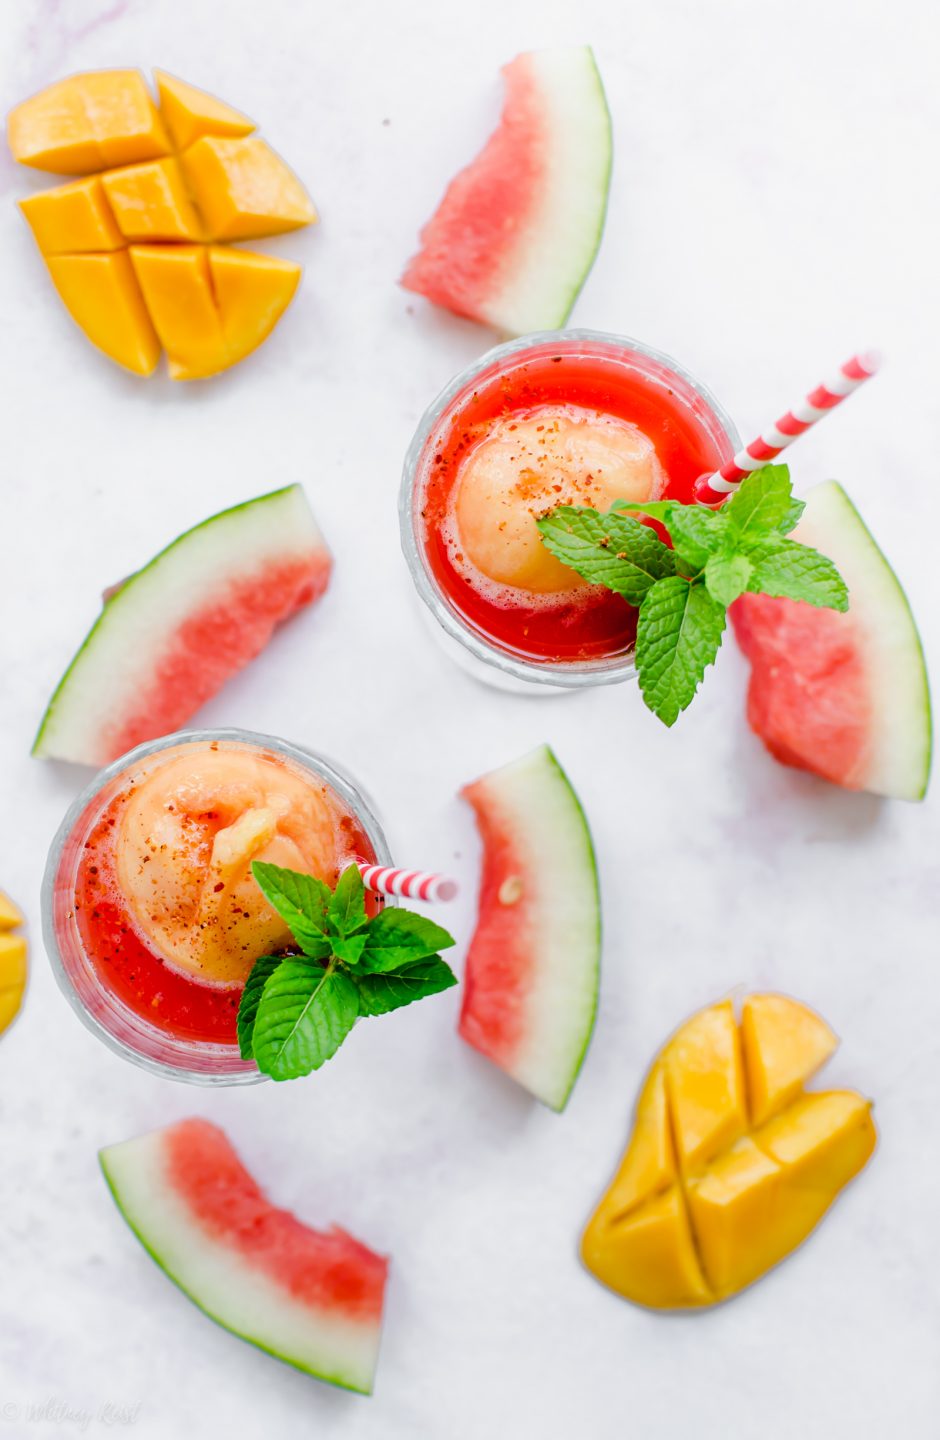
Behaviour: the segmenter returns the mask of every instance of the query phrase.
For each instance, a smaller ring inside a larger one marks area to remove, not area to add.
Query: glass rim
[[[570,328],[561,330],[532,332],[492,347],[453,377],[423,411],[405,455],[399,498],[400,546],[420,600],[443,630],[478,661],[495,668],[517,680],[564,689],[620,683],[636,676],[633,652],[581,661],[549,661],[513,654],[474,629],[448,601],[427,565],[415,522],[414,499],[419,464],[431,433],[455,399],[482,371],[528,349],[547,348],[579,342],[617,347],[658,363],[682,380],[708,407],[729,442],[729,455],[740,449],[740,437],[733,420],[708,387],[670,355],[629,336],[586,328]]]
[[[41,888],[41,926],[44,944],[58,987],[84,1026],[118,1056],[153,1074],[181,1082],[205,1086],[257,1084],[269,1079],[256,1068],[225,1070],[192,1069],[142,1052],[110,1029],[99,1016],[91,1012],[80,995],[63,956],[56,925],[56,890],[65,847],[77,826],[100,793],[129,768],[162,751],[193,743],[232,742],[267,749],[282,755],[329,785],[350,809],[366,833],[380,865],[391,865],[392,859],[387,840],[370,798],[345,771],[317,752],[269,734],[232,727],[182,730],[139,745],[95,773],[69,806],[55,834],[48,853]],[[185,1061],[185,1051],[211,1060],[214,1056],[231,1058],[232,1046],[168,1037]],[[166,1042],[167,1036],[113,997],[114,1014],[130,1020],[129,1028],[132,1034],[139,1030],[142,1040],[149,1031]],[[386,904],[397,905],[396,897],[384,897]],[[96,975],[101,992],[108,993]]]

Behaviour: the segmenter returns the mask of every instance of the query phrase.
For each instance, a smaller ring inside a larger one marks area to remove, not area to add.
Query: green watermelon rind
[[[506,776],[524,776],[527,782],[526,810],[514,805],[512,812],[516,836],[528,834],[548,837],[556,852],[557,876],[550,878],[551,862],[544,854],[537,856],[535,874],[540,889],[562,895],[566,904],[580,896],[580,912],[574,927],[578,932],[577,950],[581,958],[577,981],[578,994],[587,998],[568,1043],[557,1050],[548,1064],[508,1063],[502,1068],[548,1107],[559,1113],[565,1108],[581,1070],[591,1041],[598,1008],[602,938],[601,898],[596,854],[587,816],[572,783],[551,747],[545,744],[476,782],[485,793],[489,791],[497,808],[506,807]],[[538,912],[550,939],[553,931],[560,928],[557,913],[553,916],[550,903],[543,901]],[[540,810],[539,790],[553,798]],[[563,845],[551,837],[564,836]],[[539,987],[537,974],[532,991]]]
[[[882,763],[881,773],[875,773],[865,787],[895,798],[919,800],[924,798],[929,784],[933,750],[932,711],[925,654],[910,602],[894,570],[874,539],[857,508],[841,485],[835,481],[827,481],[810,492],[810,509],[798,525],[794,538],[805,539],[827,554],[840,548],[837,539],[834,545],[826,533],[818,533],[816,518],[813,513],[812,497],[824,505],[830,500],[842,508],[851,525],[843,531],[847,540],[854,540],[852,551],[869,582],[883,587],[883,593],[876,603],[884,606],[881,617],[890,612],[899,619],[905,644],[892,646],[894,664],[903,659],[910,693],[903,709],[912,743],[904,748],[903,767],[907,776],[899,780],[884,779],[886,767],[895,765],[896,756],[889,756]],[[887,709],[896,698],[895,693],[887,694],[883,675],[876,675],[879,697]],[[844,570],[848,567],[837,552],[830,556]],[[852,612],[851,594],[854,587],[851,575],[846,575],[850,590],[850,616]],[[871,629],[876,633],[880,616],[874,615]]]
[[[583,804],[551,747],[546,746],[548,760],[553,765],[571,800],[583,839],[587,862],[584,877],[592,892],[593,902],[593,923],[591,941],[592,966],[590,971],[592,996],[590,1011],[585,1023],[581,1045],[574,1058],[566,1088],[558,1103],[552,1107],[559,1112],[565,1108],[584,1063],[593,1035],[599,1005],[600,963],[603,935],[599,871],[593,839]]]
[[[574,280],[567,301],[563,301],[557,316],[545,326],[539,325],[532,327],[536,330],[547,329],[560,329],[564,327],[591,273],[601,245],[609,207],[609,197],[614,155],[612,118],[602,78],[592,49],[585,46],[589,65],[594,81],[599,108],[604,114],[606,126],[606,160],[601,179],[603,199],[597,218],[595,231],[579,277]]]
[[[118,1179],[109,1171],[108,1160],[109,1149],[120,1148],[116,1146],[98,1151],[99,1165],[115,1205],[128,1227],[144,1250],[162,1272],[197,1308],[220,1328],[287,1365],[317,1379],[353,1393],[369,1396],[373,1393],[373,1386],[360,1384],[339,1372],[332,1372],[324,1368],[317,1369],[302,1358],[284,1354],[226,1320],[207,1307],[174,1270],[154,1246],[123,1202]]]
[[[89,662],[93,662],[96,643],[114,624],[122,619],[129,603],[137,598],[139,583],[151,580],[161,569],[169,557],[174,556],[207,530],[285,500],[288,496],[293,501],[299,499],[307,506],[300,484],[292,484],[222,510],[180,534],[137,571],[133,572],[104,603],[101,610],[59,681],[45,710],[30,752],[36,758],[67,758],[51,747],[64,703],[75,680],[81,676]]]

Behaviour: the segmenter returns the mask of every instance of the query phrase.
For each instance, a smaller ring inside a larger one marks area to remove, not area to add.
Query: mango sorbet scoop
[[[792,1252],[816,1226],[842,1189],[865,1166],[877,1142],[869,1101],[852,1090],[808,1091],[803,1087],[834,1053],[838,1040],[825,1022],[807,1006],[778,994],[755,994],[745,998],[739,1025],[730,1000],[699,1011],[676,1032],[653,1063],[638,1100],[633,1133],[621,1165],[583,1234],[582,1255],[585,1265],[604,1284],[635,1303],[658,1309],[706,1307],[738,1293]]]

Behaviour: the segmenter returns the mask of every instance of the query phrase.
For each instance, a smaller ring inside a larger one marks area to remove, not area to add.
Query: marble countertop
[[[428,644],[398,550],[395,513],[400,462],[419,413],[443,383],[491,343],[488,334],[405,295],[394,283],[445,183],[479,146],[499,108],[498,66],[518,51],[548,43],[593,42],[612,105],[617,151],[607,235],[574,321],[635,335],[675,355],[714,389],[749,436],[856,347],[878,344],[889,358],[883,374],[792,452],[798,489],[834,475],[846,484],[900,571],[940,676],[936,353],[940,216],[931,142],[940,121],[936,12],[928,0],[669,1],[630,10],[612,0],[489,0],[471,9],[425,0],[316,6],[291,0],[9,0],[0,17],[0,97],[4,108],[67,71],[115,65],[164,66],[249,112],[310,186],[324,223],[269,247],[305,262],[304,288],[270,344],[228,376],[189,388],[131,379],[94,354],[57,304],[13,199],[39,183],[0,160],[3,601],[0,634],[0,883],[28,909],[34,968],[24,1016],[0,1044],[0,1440],[124,1427],[143,1437],[325,1435],[345,1440],[616,1440],[780,1440],[935,1436],[940,1396],[938,834],[936,798],[917,808],[839,792],[774,764],[744,725],[745,666],[730,642],[690,715],[666,733],[628,686],[554,699],[509,698],[476,686]],[[315,1081],[211,1094],[153,1078],[117,1060],[78,1024],[53,983],[38,932],[38,886],[48,842],[84,774],[27,758],[44,701],[109,582],[130,572],[177,532],[226,505],[295,479],[303,482],[338,561],[332,589],[201,713],[201,721],[277,732],[342,759],[376,795],[398,854],[457,872],[466,897],[450,916],[463,944],[470,933],[478,847],[460,784],[548,739],[583,797],[599,850],[607,932],[600,1017],[584,1071],[564,1117],[549,1114],[456,1038],[454,993],[357,1034]],[[655,1048],[686,1013],[719,994],[753,986],[783,988],[816,1005],[844,1038],[829,1077],[875,1096],[881,1140],[875,1160],[801,1252],[743,1297],[704,1316],[654,1316],[615,1299],[579,1269],[575,1240],[623,1145],[638,1082]],[[273,1197],[316,1225],[336,1220],[394,1258],[376,1396],[367,1401],[310,1381],[215,1328],[162,1277],[119,1220],[96,1168],[96,1148],[193,1112],[221,1122]]]

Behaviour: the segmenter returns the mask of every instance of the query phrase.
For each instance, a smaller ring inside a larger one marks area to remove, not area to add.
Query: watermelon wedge
[[[810,771],[839,786],[914,801],[927,793],[932,747],[931,711],[924,653],[909,604],[895,575],[844,490],[834,481],[813,488],[794,536],[833,559],[848,584],[850,604],[847,614],[762,595],[743,595],[730,610],[738,642],[752,664],[747,710],[749,723],[771,753],[785,764]]]
[[[59,684],[45,712],[32,754],[98,766],[106,764],[140,743],[167,734],[183,725],[223,684],[263,650],[277,625],[324,593],[333,563],[300,485],[293,485],[227,510],[186,532],[125,582],[108,593],[102,611]]]
[[[225,1328],[301,1370],[351,1390],[371,1394],[376,1365],[388,1262],[339,1228],[320,1233],[269,1202],[242,1163],[223,1131],[203,1119],[187,1119],[161,1130],[101,1150],[99,1158],[106,1181],[125,1220],[158,1265],[203,1311]]]
[[[501,123],[477,158],[453,180],[434,216],[421,232],[422,248],[407,267],[401,285],[440,305],[512,336],[563,326],[593,263],[605,221],[612,157],[611,125],[603,85],[590,47],[569,47],[523,53],[504,68],[506,94]]]
[[[558,1112],[564,1108],[580,1069],[592,1032],[597,1004],[601,931],[599,891],[594,851],[585,815],[568,779],[550,748],[546,745],[466,786],[462,793],[474,808],[484,847],[478,921],[467,957],[460,1035],[544,1103]]]

